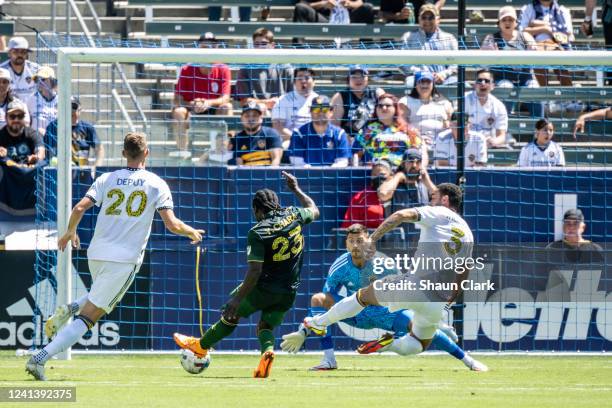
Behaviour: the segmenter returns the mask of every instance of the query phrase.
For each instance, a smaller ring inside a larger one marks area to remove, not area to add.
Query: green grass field
[[[256,355],[213,355],[211,367],[201,375],[189,375],[181,368],[178,355],[100,356],[76,355],[72,361],[51,361],[47,366],[48,383],[34,382],[24,371],[25,358],[4,351],[0,355],[0,386],[76,386],[77,403],[38,404],[34,406],[66,406],[118,408],[129,407],[334,407],[488,407],[607,407],[612,399],[612,358],[605,356],[600,357],[478,356],[492,371],[485,373],[470,372],[459,362],[446,356],[401,357],[397,356],[338,356],[339,370],[331,372],[310,372],[306,369],[318,362],[320,357],[312,355],[291,356],[277,355],[270,379],[252,379],[251,374],[259,359]],[[12,404],[21,407],[33,404]]]

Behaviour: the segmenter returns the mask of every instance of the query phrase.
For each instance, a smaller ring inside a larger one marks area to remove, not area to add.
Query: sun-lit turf
[[[131,407],[263,407],[365,407],[487,407],[605,407],[612,401],[612,358],[605,356],[598,357],[478,356],[492,370],[487,373],[471,373],[459,362],[446,356],[401,357],[397,356],[338,356],[339,370],[328,372],[308,372],[307,368],[317,363],[320,357],[312,355],[290,356],[277,354],[270,379],[252,379],[251,375],[259,360],[257,355],[213,355],[211,367],[201,375],[189,375],[181,368],[178,355],[92,356],[76,355],[72,361],[50,361],[47,371],[50,382],[36,383],[24,373],[25,357],[19,358],[8,352],[1,352],[0,357],[0,386],[75,386],[77,390],[77,404],[57,404],[53,406],[71,406],[116,408]]]

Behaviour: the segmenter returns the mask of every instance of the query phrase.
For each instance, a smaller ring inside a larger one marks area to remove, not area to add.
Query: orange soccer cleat
[[[254,378],[266,378],[269,376],[274,358],[275,357],[274,352],[270,351],[266,351],[262,356],[258,366],[253,375]]]
[[[188,336],[178,333],[174,333],[173,338],[176,344],[182,349],[186,349],[192,351],[196,357],[201,358],[205,357],[208,353],[208,349],[205,349],[201,347],[200,343],[198,338]]]

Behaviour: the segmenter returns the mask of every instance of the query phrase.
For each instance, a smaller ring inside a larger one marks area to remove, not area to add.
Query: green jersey
[[[269,212],[264,219],[254,226],[248,233],[247,250],[247,262],[263,262],[262,273],[257,283],[257,287],[266,291],[276,293],[294,293],[298,286],[303,259],[304,239],[302,233],[302,226],[313,221],[313,213],[309,208],[290,207]]]

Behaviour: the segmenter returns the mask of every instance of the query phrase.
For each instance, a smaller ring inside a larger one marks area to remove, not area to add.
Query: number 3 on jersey
[[[301,226],[299,225],[293,229],[289,232],[288,236],[292,239],[293,245],[290,250],[291,253],[287,252],[290,242],[288,238],[284,237],[278,237],[273,241],[272,248],[275,252],[273,256],[273,261],[277,262],[281,262],[286,260],[290,258],[292,254],[297,255],[302,251],[304,239],[301,233]]]
[[[147,196],[145,192],[141,190],[134,191],[128,196],[125,208],[127,215],[131,217],[138,217],[144,212],[147,202]],[[119,189],[111,189],[107,194],[107,198],[111,199],[115,198],[115,201],[111,203],[105,211],[106,215],[121,215],[121,210],[119,208],[125,199],[125,194]],[[138,207],[134,209],[134,202],[137,198],[141,198]]]
[[[465,233],[460,229],[456,227],[451,227],[452,235],[449,242],[444,242],[444,247],[447,253],[452,256],[460,252],[463,246],[461,239],[465,236]]]

